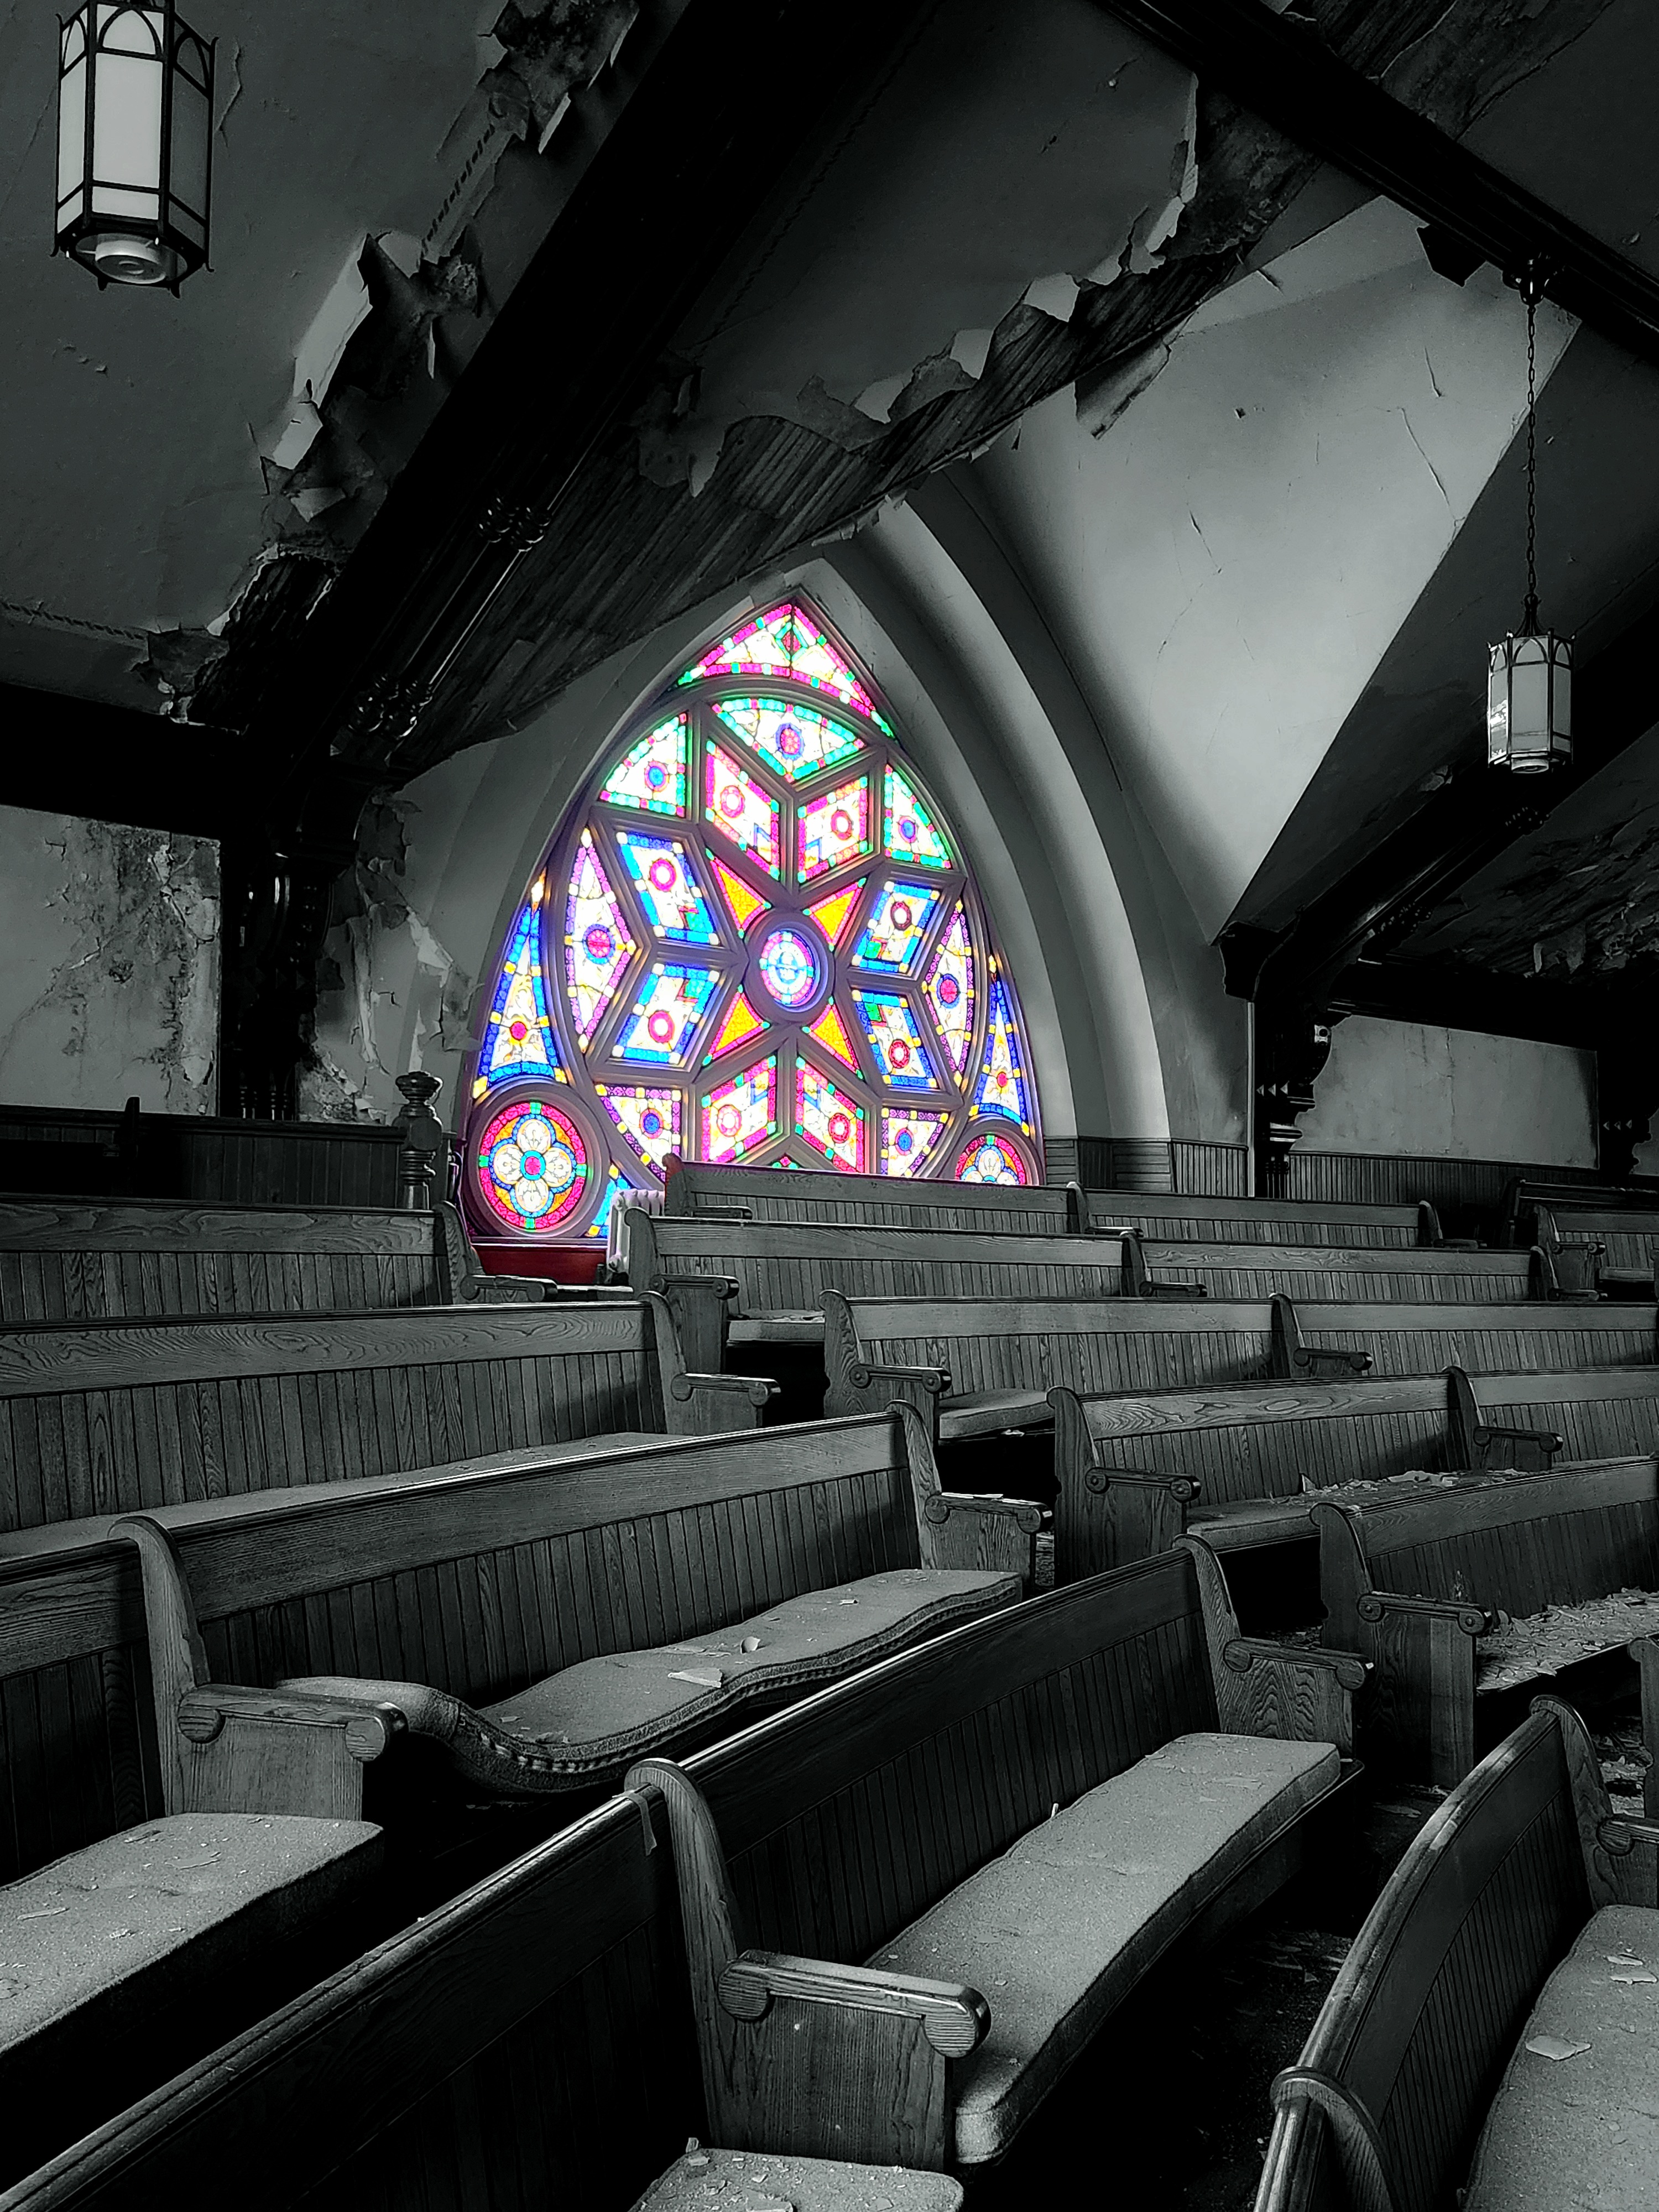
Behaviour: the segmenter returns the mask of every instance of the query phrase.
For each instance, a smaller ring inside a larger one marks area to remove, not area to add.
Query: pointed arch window
[[[569,1243],[604,1237],[618,1192],[660,1182],[670,1155],[733,1164],[1018,1184],[1042,1180],[1040,1119],[1017,993],[954,826],[907,757],[873,684],[808,601],[790,597],[709,646],[614,739],[552,842],[501,947],[471,1084],[465,1189],[479,1229]]]

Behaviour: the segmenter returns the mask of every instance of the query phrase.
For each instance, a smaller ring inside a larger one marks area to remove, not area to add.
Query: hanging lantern
[[[61,22],[58,128],[58,177],[54,250],[66,252],[93,272],[99,283],[167,287],[176,295],[182,281],[208,259],[214,48],[182,21],[173,5],[130,6],[92,0]]]
[[[1528,316],[1527,483],[1527,590],[1522,628],[1490,647],[1487,694],[1488,762],[1522,774],[1539,773],[1571,763],[1571,642],[1539,627],[1535,555],[1536,520],[1535,499],[1536,427],[1535,313],[1540,287],[1535,269],[1529,268],[1522,283]]]

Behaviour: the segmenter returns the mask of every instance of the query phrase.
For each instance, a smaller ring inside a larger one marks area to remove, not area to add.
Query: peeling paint
[[[107,1109],[137,1094],[146,1110],[201,1115],[216,1112],[220,939],[219,856],[213,842],[63,815],[0,806],[0,928],[11,951],[0,975],[0,1095],[19,1103]]]

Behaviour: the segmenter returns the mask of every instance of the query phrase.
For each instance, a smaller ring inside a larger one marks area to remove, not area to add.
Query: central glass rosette
[[[765,992],[779,1006],[793,1012],[807,1006],[819,993],[823,980],[823,965],[811,941],[798,929],[781,926],[771,930],[763,939],[756,961],[756,970]]]

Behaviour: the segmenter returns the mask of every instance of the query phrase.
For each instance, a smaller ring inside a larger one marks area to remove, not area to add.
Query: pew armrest
[[[669,1393],[678,1403],[689,1403],[700,1393],[724,1393],[745,1399],[754,1408],[762,1408],[781,1394],[781,1385],[773,1379],[729,1373],[682,1373],[672,1378]]]
[[[481,1273],[464,1293],[468,1302],[491,1304],[541,1304],[556,1294],[559,1286],[542,1279]]]
[[[1373,1355],[1367,1352],[1315,1345],[1304,1345],[1290,1354],[1292,1375],[1305,1375],[1319,1380],[1329,1376],[1363,1376],[1370,1373],[1374,1364]]]
[[[1452,1600],[1437,1600],[1371,1588],[1358,1593],[1352,1602],[1358,1620],[1375,1626],[1389,1617],[1412,1616],[1420,1620],[1443,1622],[1472,1638],[1491,1632],[1496,1625],[1494,1613],[1479,1605]]]
[[[934,1397],[947,1394],[951,1384],[949,1371],[944,1368],[856,1360],[848,1369],[848,1380],[855,1389],[867,1389],[874,1381],[897,1381],[913,1384]]]
[[[1103,1463],[1094,1456],[1085,1475],[1085,1489],[1095,1495],[1104,1495],[1114,1488],[1164,1491],[1175,1504],[1188,1504],[1201,1496],[1202,1479],[1183,1474],[1139,1468],[1120,1468]]]
[[[392,1704],[291,1690],[210,1683],[187,1692],[179,1702],[176,1718],[180,1734],[195,1745],[216,1741],[229,1723],[250,1720],[290,1727],[343,1729],[345,1750],[359,1763],[366,1764],[382,1755],[407,1725],[406,1716]]]
[[[1007,1516],[1020,1531],[1034,1535],[1042,1530],[1046,1516],[1043,1508],[1034,1502],[992,1493],[960,1493],[939,1492],[927,1499],[923,1513],[928,1522],[944,1527],[952,1517],[972,1515]]]
[[[1267,1639],[1234,1635],[1223,1644],[1219,1655],[1222,1675],[1238,1678],[1238,1696],[1219,1698],[1223,1723],[1241,1732],[1297,1741],[1332,1743],[1346,1756],[1353,1744],[1352,1698],[1365,1684],[1368,1663],[1356,1653],[1288,1646]]]
[[[1485,1471],[1510,1463],[1493,1455],[1506,1446],[1517,1446],[1537,1454],[1541,1466],[1534,1471],[1547,1471],[1556,1455],[1565,1448],[1564,1440],[1559,1434],[1536,1430],[1480,1423],[1472,1430],[1470,1439],[1475,1471]]]
[[[945,2057],[968,2056],[988,2031],[992,2014],[984,1996],[969,1986],[768,1951],[745,1950],[733,1958],[719,1974],[716,1987],[720,2005],[733,2019],[753,2021],[763,2019],[778,1999],[856,2012],[888,2014],[920,2023],[931,2047]],[[848,2057],[856,2059],[859,2046],[849,2045]]]
[[[1659,1821],[1621,1814],[1602,1819],[1598,1825],[1597,1836],[1602,1846],[1618,1856],[1629,1852],[1637,1842],[1659,1847]]]

